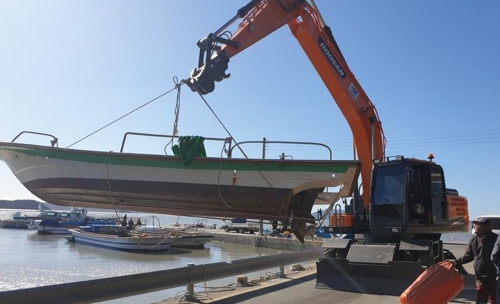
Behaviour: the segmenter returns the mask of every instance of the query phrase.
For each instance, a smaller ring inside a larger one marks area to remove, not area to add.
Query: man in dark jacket
[[[491,259],[493,249],[497,239],[498,235],[491,231],[491,223],[489,219],[479,218],[472,223],[475,225],[475,234],[468,243],[465,254],[461,257],[455,260],[455,265],[462,265],[474,261],[474,266],[476,281],[476,303],[496,303],[497,283],[497,269]]]
[[[500,276],[500,237],[498,237],[493,249],[491,257],[491,259],[494,265],[496,266],[497,270],[497,276]],[[497,297],[496,304],[500,304],[500,280],[497,280]]]

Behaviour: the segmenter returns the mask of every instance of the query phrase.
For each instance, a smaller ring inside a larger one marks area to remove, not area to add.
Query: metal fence
[[[188,292],[192,290],[193,284],[253,272],[257,270],[265,270],[275,268],[279,268],[280,277],[284,275],[284,266],[296,263],[317,260],[323,255],[322,248],[310,250],[237,260],[229,262],[222,262],[203,265],[190,264],[186,267],[160,271],[109,278],[62,284],[1,292],[0,296],[0,304],[21,303],[25,304],[34,303],[49,303],[53,304],[86,303],[98,302],[131,296],[183,286],[187,287]]]

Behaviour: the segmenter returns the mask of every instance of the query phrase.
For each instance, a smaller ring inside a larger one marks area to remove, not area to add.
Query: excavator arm
[[[365,210],[369,210],[369,195],[372,166],[373,159],[384,159],[385,139],[379,118],[376,109],[350,70],[338,47],[329,27],[325,25],[315,5],[304,0],[253,0],[239,10],[235,16],[215,32],[198,41],[200,52],[198,67],[193,70],[189,78],[185,81],[192,90],[202,95],[210,93],[215,89],[215,82],[219,82],[231,76],[226,73],[230,59],[244,50],[283,26],[287,24],[307,55],[346,119],[352,131],[358,157],[362,164],[361,175],[363,206]],[[230,25],[242,17],[242,19],[235,34],[231,35],[226,30]]]

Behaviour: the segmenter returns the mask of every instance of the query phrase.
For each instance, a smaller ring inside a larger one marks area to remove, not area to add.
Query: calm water
[[[126,252],[67,242],[64,236],[39,235],[35,230],[25,230],[0,228],[0,268],[2,269],[0,279],[0,291],[4,291],[49,285],[111,277],[184,267],[189,263],[202,264],[235,260],[264,255],[277,254],[279,250],[213,242],[206,244],[205,249],[195,250],[172,249],[166,253],[154,253],[150,254]],[[172,297],[186,290],[184,287],[109,301],[101,303],[112,304],[118,303],[123,304],[151,303]],[[194,222],[194,218],[158,215],[163,227],[176,222],[189,224]],[[471,236],[470,232],[458,234],[444,234],[442,239],[446,242],[466,243]],[[226,285],[235,282],[234,276],[226,279],[208,282],[207,286],[213,287]],[[0,210],[0,219],[9,219],[16,210]],[[138,213],[129,213],[128,216],[146,218],[150,214]],[[110,213],[90,213],[90,215],[105,217],[114,216]],[[263,274],[258,272],[248,274],[250,278],[256,277]],[[220,220],[209,220],[207,224],[221,224]],[[200,292],[204,290],[200,285],[195,291]],[[33,211],[29,214],[36,215],[38,211]]]
[[[184,267],[189,263],[202,264],[234,260],[265,255],[277,254],[279,250],[213,242],[208,243],[204,249],[194,250],[172,249],[166,253],[132,253],[67,242],[64,235],[56,236],[37,234],[36,230],[8,229],[0,228],[0,265],[2,275],[0,277],[0,291],[12,290],[64,283],[111,277]],[[183,292],[186,288],[179,288],[104,302],[103,303],[119,303],[123,304],[132,303],[149,303],[173,297],[178,293]],[[157,215],[163,226],[177,222],[184,224],[194,223],[194,219],[186,217],[178,220],[177,216]],[[235,278],[230,278],[209,282],[206,286],[221,286],[235,282]],[[0,210],[0,219],[7,219],[17,210]],[[146,218],[149,214],[137,213],[128,213],[129,217],[139,217]],[[221,221],[209,219],[208,224],[216,224],[220,227]],[[110,213],[93,213],[89,215],[104,216],[112,216]],[[251,279],[263,273],[248,274]],[[201,286],[196,291],[202,291]],[[35,211],[30,213],[36,215]]]

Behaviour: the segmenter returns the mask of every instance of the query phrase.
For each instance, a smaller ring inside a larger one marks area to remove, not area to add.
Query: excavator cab
[[[358,292],[388,294],[400,294],[428,267],[446,259],[454,258],[452,253],[444,249],[440,237],[443,232],[463,232],[468,230],[468,216],[466,199],[446,188],[442,167],[431,161],[405,158],[400,156],[378,161],[373,164],[369,211],[359,210],[363,206],[360,202],[344,208],[344,213],[339,213],[339,209],[335,209],[330,218],[331,225],[324,230],[333,233],[347,233],[352,238],[334,238],[325,240],[323,247],[325,251],[324,257],[317,264],[317,287]],[[353,223],[347,227],[341,223],[351,223],[351,218]]]
[[[415,159],[409,159],[399,156],[384,162],[374,162],[372,180],[370,210],[370,235],[376,238],[380,238],[389,241],[397,241],[409,239],[428,239],[439,240],[443,226],[447,226],[448,219],[447,193],[444,178],[443,169],[434,162]]]
[[[458,196],[458,192],[446,188],[443,170],[441,166],[431,161],[404,158],[403,156],[389,157],[384,161],[375,161],[372,172],[371,188],[369,210],[364,210],[360,194],[354,197],[354,203],[344,206],[344,211],[336,207],[330,217],[330,225],[326,228],[327,232],[335,234],[362,234],[371,239],[382,239],[386,241],[395,241],[426,238],[438,240],[443,232],[456,232],[467,231],[463,225],[468,225],[463,220],[461,226],[456,223],[461,214],[465,221],[467,206],[466,199]],[[457,215],[457,207],[461,207],[461,213]]]

